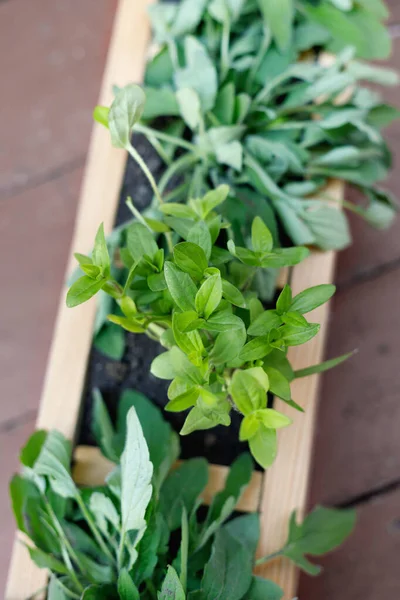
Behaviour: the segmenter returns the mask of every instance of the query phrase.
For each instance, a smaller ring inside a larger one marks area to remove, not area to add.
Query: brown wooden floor
[[[0,176],[0,399],[0,590],[4,585],[13,531],[6,484],[18,463],[18,451],[33,428],[70,241],[85,154],[91,126],[91,112],[97,96],[116,0],[91,0],[0,0],[0,72],[2,76]],[[357,347],[361,350],[352,361],[323,377],[309,504],[322,503],[359,506],[357,534],[340,550],[325,559],[326,572],[317,579],[301,578],[300,600],[371,600],[400,598],[400,234],[400,221],[387,233],[373,231],[356,219],[352,219],[354,246],[340,255],[337,274],[338,292],[333,307],[328,353],[330,357]],[[389,186],[395,192],[400,192],[400,123],[390,129],[389,139],[398,157]],[[400,1],[391,0],[393,32],[400,37]],[[400,69],[400,38],[395,41],[395,53],[391,63]],[[400,90],[388,90],[387,99],[400,105]]]

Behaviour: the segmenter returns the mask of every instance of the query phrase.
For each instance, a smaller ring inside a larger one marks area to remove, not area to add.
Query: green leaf
[[[203,327],[205,329],[211,331],[222,332],[230,330],[237,330],[243,328],[243,321],[237,316],[231,313],[227,310],[220,310],[209,317]]]
[[[326,303],[334,294],[336,290],[335,286],[331,284],[322,284],[307,289],[295,296],[290,305],[290,310],[305,314]]]
[[[311,575],[315,575],[319,573],[321,569],[307,561],[304,555],[318,556],[322,555],[340,546],[346,538],[350,535],[354,528],[356,519],[356,514],[354,510],[344,510],[330,509],[318,506],[305,518],[301,525],[296,524],[296,513],[291,514],[288,539],[283,550],[283,555],[289,558],[302,569]]]
[[[108,116],[108,121],[112,143],[116,148],[125,148],[129,147],[131,134],[133,127],[140,119],[145,105],[145,95],[142,89],[138,85],[130,84],[119,90],[111,106]]]
[[[266,406],[267,401],[265,389],[253,376],[245,371],[240,370],[236,370],[233,375],[230,390],[231,395],[236,405],[242,414],[246,415],[251,413]]]
[[[285,325],[281,330],[281,341],[287,346],[296,346],[301,345],[305,343],[310,340],[317,335],[320,329],[320,324],[309,323],[306,327],[301,327],[290,325]]]
[[[253,250],[262,254],[271,252],[273,245],[273,238],[271,233],[260,217],[255,217],[252,224],[252,228],[251,235]]]
[[[81,600],[119,600],[118,594],[114,584],[105,584],[101,585],[91,585],[85,589],[82,595]]]
[[[153,258],[157,251],[158,247],[154,239],[153,235],[146,226],[139,222],[135,222],[130,225],[127,230],[127,247],[134,261],[138,262],[146,255]]]
[[[28,530],[26,526],[25,519],[26,506],[28,497],[33,497],[37,502],[39,499],[39,490],[33,482],[18,475],[14,475],[10,482],[9,489],[12,505],[14,515],[18,529],[28,534]]]
[[[176,572],[171,566],[168,565],[167,574],[162,584],[161,591],[157,595],[157,600],[185,600],[185,593],[183,589],[182,585]]]
[[[182,271],[174,264],[170,261],[166,261],[164,267],[164,274],[168,289],[174,301],[182,311],[190,311],[195,309],[195,298],[197,293],[197,289],[189,274]]]
[[[253,321],[248,329],[248,334],[252,336],[264,336],[268,334],[272,329],[276,329],[282,324],[282,320],[277,311],[273,310],[267,310],[261,314]]]
[[[242,349],[239,355],[240,360],[245,362],[263,359],[272,349],[269,336],[261,336],[252,340],[246,344]]]
[[[125,568],[119,572],[118,581],[118,593],[121,600],[139,600],[140,598],[139,592],[137,588],[129,574],[128,570]]]
[[[174,248],[174,259],[177,266],[183,271],[189,274],[193,279],[200,280],[203,276],[204,271],[208,266],[208,262],[203,249],[199,246],[191,242],[180,242]]]
[[[213,108],[216,98],[218,88],[217,73],[212,61],[209,56],[205,47],[195,37],[187,36],[184,41],[184,46],[186,66],[176,71],[174,76],[177,89],[188,88],[195,90],[200,98],[202,110],[207,111]]]
[[[176,377],[180,377],[193,383],[194,384],[202,384],[204,380],[201,370],[193,364],[192,364],[188,358],[178,347],[174,346],[168,351],[157,356],[153,361],[151,367],[151,373],[161,379],[165,379],[170,380]]]
[[[51,555],[45,552],[38,548],[31,547],[27,545],[31,560],[40,568],[45,568],[49,570],[53,573],[57,573],[61,575],[68,575],[68,570],[64,563],[60,561]]]
[[[294,17],[294,5],[293,0],[257,0],[264,18],[265,24],[270,30],[275,41],[280,50],[283,51],[288,48],[292,35],[292,29]]]
[[[117,430],[120,437],[125,441],[126,433],[126,416],[132,406],[134,406],[142,428],[149,452],[150,458],[154,468],[153,479],[160,481],[165,476],[165,469],[167,473],[174,459],[170,460],[169,455],[168,448],[172,448],[174,455],[174,450],[176,434],[172,432],[170,425],[166,422],[160,410],[145,396],[139,392],[127,389],[123,391],[118,405],[117,426]]]
[[[241,328],[233,330],[228,329],[228,330],[220,333],[216,338],[209,357],[213,364],[217,366],[234,361],[238,356],[244,345],[247,337],[244,325]]]
[[[219,425],[229,426],[231,422],[230,415],[229,417],[230,406],[228,402],[225,402],[218,406],[218,410],[205,413],[203,409],[197,406],[193,407],[189,413],[180,432],[181,435],[188,435],[194,431],[203,430],[207,430]]]
[[[283,597],[283,590],[276,584],[272,581],[259,577],[253,576],[252,582],[249,590],[246,596],[246,600],[281,600]]]
[[[252,575],[252,570],[253,554],[246,546],[245,542],[235,537],[224,527],[215,535],[210,558],[204,569],[204,573],[201,585],[204,600],[238,600],[242,599],[250,586]]]
[[[222,283],[220,275],[213,275],[208,277],[201,286],[196,295],[195,302],[195,307],[198,314],[206,319],[208,319],[217,308],[221,301],[222,297]]]
[[[264,369],[268,376],[270,385],[270,389],[271,393],[286,401],[290,402],[291,398],[291,393],[290,384],[286,377],[279,371],[275,368],[268,366],[268,358],[264,368]]]
[[[101,276],[108,277],[110,272],[110,259],[107,245],[104,232],[104,228],[103,224],[101,224],[96,234],[93,252],[93,264],[100,268]]]
[[[354,355],[355,352],[353,351],[340,356],[306,368],[294,371],[294,376],[297,378],[305,377],[311,375],[324,372],[341,364]]]
[[[266,429],[278,429],[286,427],[292,423],[291,419],[290,419],[285,415],[273,409],[266,408],[256,411],[256,415]]]
[[[145,528],[146,524],[144,517],[147,506],[151,498],[152,492],[151,480],[153,473],[153,466],[150,460],[148,449],[139,420],[134,407],[129,410],[127,417],[127,433],[125,447],[121,457],[121,478],[122,482],[121,497],[121,518],[122,522],[121,533],[122,540],[130,530],[140,532]]]
[[[228,196],[229,192],[229,186],[224,184],[223,184],[208,192],[200,201],[201,206],[202,210],[202,217],[205,218],[209,215],[209,213],[224,202]]]
[[[108,459],[114,462],[118,462],[118,457],[116,454],[114,447],[114,440],[115,432],[105,404],[99,389],[93,389],[93,406],[91,428],[96,441],[102,452]]]
[[[190,129],[195,130],[198,126],[202,118],[200,100],[198,94],[192,89],[188,88],[184,88],[177,91],[176,96],[179,106],[180,113],[183,119]]]
[[[173,90],[166,87],[160,88],[145,87],[146,102],[143,111],[142,118],[146,120],[150,120],[160,116],[179,116],[180,112],[177,98]]]
[[[70,472],[71,450],[71,443],[60,433],[56,431],[50,431],[47,436],[40,453],[34,465],[33,469],[35,473],[40,476],[47,476],[54,491],[63,498],[74,498],[77,493],[77,489],[72,479]]]
[[[93,344],[96,349],[106,356],[114,360],[119,361],[122,359],[125,349],[125,335],[123,329],[112,323],[106,323],[94,339]]]
[[[100,124],[108,128],[108,122],[109,108],[107,107],[98,105],[94,108],[93,115],[93,119]]]
[[[187,242],[190,242],[202,248],[205,254],[207,261],[209,261],[211,254],[212,246],[212,242],[210,232],[207,226],[204,221],[198,221],[189,231],[187,238]]]
[[[179,348],[193,360],[193,362],[199,362],[201,365],[201,358],[204,348],[200,334],[196,331],[185,333],[187,326],[199,317],[195,311],[188,311],[183,313],[174,313],[172,319],[172,328],[175,340]]]
[[[120,517],[111,499],[101,492],[94,492],[90,497],[89,506],[91,511],[94,516],[97,526],[106,538],[109,536],[109,524],[113,525],[113,531],[119,532],[120,528]]]
[[[207,484],[208,478],[208,465],[206,460],[202,458],[191,459],[186,461],[177,468],[170,472],[163,485],[160,492],[159,505],[159,510],[166,520],[169,530],[173,531],[181,526],[181,519],[182,507],[185,507],[187,514],[191,514],[198,498],[201,494]]]
[[[38,430],[32,434],[25,445],[22,449],[20,455],[20,461],[24,466],[28,467],[33,468],[34,465],[39,455],[46,440],[48,433],[44,430]]]
[[[223,278],[222,283],[222,294],[225,299],[232,304],[241,308],[246,308],[246,302],[243,295],[238,288],[237,288],[231,283]]]
[[[257,432],[249,441],[249,446],[252,454],[256,461],[265,469],[269,468],[273,463],[275,459],[277,451],[277,446],[276,431],[272,429],[267,429],[263,427],[260,427]]]
[[[276,304],[276,308],[279,315],[281,315],[289,311],[292,303],[292,291],[289,285],[285,284],[285,285],[277,300]]]
[[[261,426],[260,420],[257,417],[256,413],[252,413],[243,418],[240,426],[239,435],[239,439],[241,442],[250,440],[257,432]]]
[[[103,278],[95,280],[88,276],[84,275],[74,282],[68,291],[66,299],[67,307],[72,308],[81,304],[93,297],[96,293],[100,291],[105,284],[107,280]]]
[[[237,458],[233,463],[229,471],[226,481],[224,489],[214,496],[207,515],[206,523],[208,524],[219,518],[226,502],[230,498],[234,498],[236,504],[238,502],[244,490],[249,483],[251,479],[253,471],[253,462],[250,455],[248,453],[244,453]]]
[[[193,32],[200,23],[202,19],[208,0],[183,0],[179,3],[171,28],[171,35],[175,37],[179,37],[187,34]]]

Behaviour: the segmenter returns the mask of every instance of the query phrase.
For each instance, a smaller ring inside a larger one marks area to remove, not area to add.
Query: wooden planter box
[[[302,517],[305,508],[311,458],[319,379],[316,375],[296,380],[292,385],[293,395],[305,409],[305,414],[297,414],[294,424],[280,432],[278,457],[273,466],[265,473],[255,472],[251,484],[242,499],[239,508],[244,511],[259,511],[261,519],[261,538],[259,554],[266,555],[281,547],[286,539],[289,516],[295,508]],[[79,417],[87,363],[91,346],[96,304],[93,300],[71,310],[66,307],[64,289],[61,296],[37,423],[38,428],[57,429],[70,439],[75,439]],[[111,146],[108,131],[98,125],[94,125],[82,187],[71,250],[90,251],[99,222],[103,222],[107,234],[112,230],[126,163],[126,153]],[[112,100],[112,86],[142,81],[149,38],[149,25],[145,10],[153,0],[119,0],[98,104],[109,105]],[[14,544],[5,597],[6,600],[25,600],[46,585],[47,573],[33,565],[17,534]],[[332,282],[335,260],[335,252],[313,252],[306,261],[290,270],[288,275],[294,294],[314,285]],[[324,343],[327,331],[329,309],[324,305],[314,311],[313,320],[322,324],[320,334],[304,346],[290,348],[289,356],[295,370],[317,363],[322,360]],[[103,481],[110,465],[96,448],[78,447],[75,453],[76,462],[74,470],[75,479],[80,484],[95,484]],[[273,580],[285,590],[285,600],[292,600],[296,593],[298,574],[296,568],[285,559],[278,559],[258,569],[258,574]],[[228,471],[227,467],[212,465],[205,500],[221,488]],[[340,181],[331,183],[330,195],[340,200],[344,189]],[[293,412],[286,404],[277,399],[278,409],[284,413]],[[72,258],[66,273],[70,273],[74,265]]]

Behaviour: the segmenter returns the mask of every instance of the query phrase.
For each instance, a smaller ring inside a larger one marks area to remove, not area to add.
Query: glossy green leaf
[[[295,296],[290,305],[290,310],[300,312],[301,314],[305,314],[326,303],[334,294],[336,290],[335,286],[331,284],[323,284],[306,289]]]
[[[168,289],[174,301],[182,311],[189,311],[195,309],[195,298],[197,293],[197,289],[189,274],[182,271],[176,265],[169,261],[167,261],[164,266],[164,274]]]
[[[208,262],[203,249],[199,246],[191,242],[180,242],[174,248],[174,259],[176,264],[181,270],[190,275],[193,279],[200,280],[203,276],[204,271],[208,266]]]
[[[267,402],[266,393],[264,387],[250,374],[245,371],[240,370],[236,370],[233,375],[230,387],[230,393],[235,404],[242,414],[247,415],[257,410],[265,407]]]
[[[213,275],[207,278],[201,286],[196,295],[195,302],[195,307],[198,314],[207,320],[218,307],[222,298],[222,283],[220,275]]]
[[[263,427],[260,427],[257,432],[249,441],[249,446],[252,454],[256,461],[265,469],[269,468],[273,463],[276,457],[277,447],[276,431],[272,429],[267,429]]]
[[[106,283],[106,278],[101,278],[97,280],[85,275],[76,280],[72,285],[68,291],[66,299],[67,308],[73,308],[87,301],[103,288]]]

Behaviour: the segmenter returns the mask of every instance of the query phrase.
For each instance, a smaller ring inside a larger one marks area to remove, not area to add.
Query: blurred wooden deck
[[[18,451],[33,427],[71,235],[83,164],[90,134],[92,109],[97,97],[116,0],[97,0],[95,9],[91,0],[34,0],[4,0],[0,2],[0,71],[2,75],[0,177],[0,366],[0,536],[0,590],[4,585],[14,527],[11,516],[7,490],[8,480],[18,464]],[[324,376],[322,388],[309,503],[358,505],[360,517],[356,534],[342,549],[323,560],[326,570],[319,579],[301,578],[300,600],[371,600],[400,597],[399,555],[400,537],[400,219],[389,232],[377,232],[352,217],[354,245],[340,255],[337,275],[338,291],[334,304],[327,353],[330,357],[359,346],[361,352],[348,363]],[[387,187],[400,194],[400,122],[387,133],[395,154],[395,167]],[[391,0],[394,34],[400,36],[400,8],[398,0]],[[391,65],[400,69],[400,39],[395,39]],[[387,100],[400,105],[400,89],[389,89],[385,94]]]

